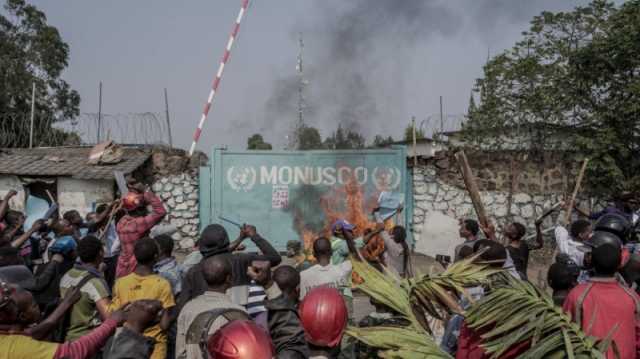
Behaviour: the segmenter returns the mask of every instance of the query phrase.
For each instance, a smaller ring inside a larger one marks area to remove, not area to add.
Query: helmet
[[[303,327],[305,331],[305,337],[308,342],[316,346],[333,348],[340,344],[347,322],[347,309],[342,295],[334,288],[323,286],[312,289],[304,298],[299,307],[299,313]]]
[[[618,236],[623,243],[625,243],[628,241],[630,232],[632,226],[629,220],[619,214],[609,213],[600,217],[595,223],[594,230],[599,231],[603,231],[612,233]]]
[[[209,338],[207,346],[210,357],[216,359],[272,359],[275,355],[275,351],[269,335],[255,323],[249,320],[234,320],[225,325]]]
[[[136,209],[142,205],[143,201],[142,195],[139,194],[134,192],[128,192],[121,200],[123,210],[124,209],[128,211],[131,211]]]
[[[611,244],[617,246],[621,251],[622,247],[622,242],[618,236],[610,232],[604,231],[595,231],[591,237],[587,240],[582,243],[585,245],[579,248],[587,252],[606,244]]]

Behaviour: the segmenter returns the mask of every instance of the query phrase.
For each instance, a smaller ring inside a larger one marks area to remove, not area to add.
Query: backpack
[[[71,314],[73,307],[72,305],[67,311],[61,321],[58,322],[58,324],[54,330],[52,336],[53,336],[52,341],[59,343],[64,343],[70,326],[71,318]],[[71,290],[75,288],[81,288],[91,280],[98,277],[90,272],[82,278],[78,284],[70,289]]]
[[[219,308],[200,313],[195,318],[189,326],[186,333],[186,345],[195,344],[199,346],[203,358],[209,358],[207,344],[209,337],[209,332],[211,327],[216,320],[221,317],[225,318],[229,322],[236,320],[248,320],[250,319],[247,313],[237,309],[223,308]]]

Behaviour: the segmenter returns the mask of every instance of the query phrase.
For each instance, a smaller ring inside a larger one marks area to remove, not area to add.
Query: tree
[[[69,47],[62,39],[57,29],[47,24],[45,14],[23,0],[7,0],[4,7],[6,14],[0,14],[0,86],[0,115],[5,129],[9,128],[13,131],[11,136],[2,136],[2,145],[9,147],[28,147],[29,128],[27,119],[31,106],[32,83],[36,83],[36,114],[34,122],[34,145],[59,145],[77,137],[51,127],[54,122],[73,118],[79,114],[80,96],[60,76],[68,64]]]
[[[341,150],[350,149],[361,149],[365,148],[365,137],[354,130],[345,131],[342,127],[340,123],[337,130],[330,136],[325,139],[324,143],[324,147],[328,149],[337,149]]]
[[[405,129],[404,134],[404,141],[410,142],[413,141],[413,127],[410,123]],[[421,128],[416,128],[416,139],[424,139],[425,137],[424,132]]]
[[[265,142],[261,134],[254,134],[248,139],[247,144],[247,149],[250,150],[272,150],[272,145],[268,143]]]
[[[640,1],[636,0],[627,2],[618,7],[604,0],[595,0],[585,7],[576,7],[573,11],[557,13],[544,12],[532,20],[530,30],[523,33],[523,39],[515,44],[513,48],[495,56],[484,67],[484,77],[477,80],[475,90],[480,96],[480,103],[474,111],[470,111],[463,131],[470,144],[527,149],[535,153],[555,149],[573,151],[591,159],[588,178],[592,189],[599,192],[614,192],[640,183],[640,109],[640,78],[638,74],[640,67],[640,43],[637,39],[640,32]]]
[[[297,150],[312,150],[323,149],[323,145],[321,136],[318,129],[309,126],[303,125],[298,131],[298,140],[297,142],[298,146]]]
[[[376,135],[373,140],[371,147],[376,148],[386,147],[394,143],[395,142],[392,136],[387,136],[389,137],[385,138],[381,135]]]

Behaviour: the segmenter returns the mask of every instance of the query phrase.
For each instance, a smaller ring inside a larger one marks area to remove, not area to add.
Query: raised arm
[[[80,288],[73,288],[66,294],[64,298],[52,313],[43,321],[34,327],[28,329],[24,331],[34,339],[39,340],[44,340],[56,327],[70,308],[80,299],[81,295]]]
[[[275,267],[281,263],[281,256],[269,242],[260,236],[257,232],[255,227],[251,225],[246,225],[244,230],[246,234],[256,245],[263,254],[255,257],[254,260],[266,260],[270,262],[271,266]]]
[[[347,245],[350,255],[354,258],[358,260],[362,260],[356,246],[351,232],[342,230],[341,226],[337,226],[337,231],[342,231],[344,238],[347,243]]]
[[[144,194],[144,200],[145,204],[149,204],[152,208],[151,213],[146,216],[136,219],[140,222],[139,224],[143,227],[145,231],[149,230],[159,222],[160,222],[167,213],[162,201],[159,197],[150,191],[146,191]]]
[[[535,222],[536,232],[536,241],[535,245],[530,247],[530,249],[539,249],[543,248],[544,244],[542,232],[541,227],[542,225],[542,221],[537,221]]]
[[[111,317],[105,321],[98,327],[93,330],[89,333],[71,342],[67,342],[60,345],[54,356],[54,359],[84,359],[90,357],[100,349],[106,342],[110,336],[114,333],[117,326],[123,323],[125,318],[125,315],[123,311],[118,311],[113,313]]]
[[[36,221],[35,221],[30,229],[17,238],[11,242],[11,246],[15,248],[20,248],[30,237],[44,226],[44,221],[40,219]]]

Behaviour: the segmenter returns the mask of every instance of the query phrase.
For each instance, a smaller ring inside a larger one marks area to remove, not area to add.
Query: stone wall
[[[442,168],[430,163],[413,169],[414,216],[412,229],[414,234],[416,251],[431,256],[438,254],[451,255],[456,245],[461,243],[458,233],[458,219],[467,218],[477,218],[469,196],[462,183],[460,175],[452,176],[454,169]],[[565,192],[561,186],[554,190],[524,192],[530,187],[519,188],[515,191],[510,191],[504,188],[490,190],[486,188],[497,188],[485,184],[481,189],[481,197],[487,213],[496,226],[498,231],[507,224],[515,220],[527,226],[527,236],[532,237],[535,233],[535,220],[548,208],[562,200]],[[546,232],[546,240],[550,242],[553,228],[564,215],[564,211],[557,211],[545,219],[542,227]],[[594,210],[602,207],[602,204],[585,198],[580,198],[586,210]],[[478,170],[480,163],[471,161],[474,173],[489,167],[485,164]],[[571,175],[568,171],[558,174],[562,178]]]
[[[173,226],[178,230],[172,236],[176,243],[176,249],[191,249],[199,235],[198,184],[198,177],[197,173],[186,173],[162,175],[157,175],[151,187],[154,192],[160,196],[163,201],[168,212],[167,216],[164,218],[163,223]]]

